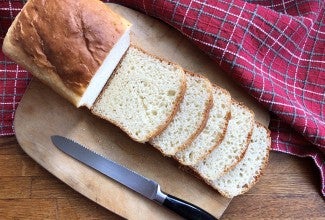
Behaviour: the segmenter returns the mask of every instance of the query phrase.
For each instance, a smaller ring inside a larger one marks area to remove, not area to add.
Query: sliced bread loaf
[[[231,117],[229,121],[225,137],[219,146],[212,151],[204,160],[198,162],[193,168],[205,181],[212,181],[218,178],[223,175],[227,172],[239,162],[242,158],[247,148],[251,135],[253,129],[254,121],[254,113],[245,106],[236,101],[233,100],[231,106]]]
[[[170,156],[175,155],[176,152],[184,147],[190,143],[201,131],[205,125],[208,118],[209,112],[211,108],[213,103],[212,96],[212,86],[208,79],[200,75],[186,72],[186,84],[187,88],[183,99],[180,105],[180,108],[171,122],[163,132],[157,136],[150,140],[150,143],[164,154]]]
[[[242,160],[229,172],[220,178],[211,182],[211,185],[219,191],[223,196],[231,198],[240,194],[247,192],[259,179],[268,162],[269,152],[271,143],[270,134],[268,130],[262,125],[258,123],[255,123],[253,131],[251,141],[245,154]]]
[[[231,103],[231,96],[229,92],[215,85],[213,87],[213,106],[211,109],[206,126],[193,142],[186,147],[182,150],[176,153],[175,158],[183,165],[195,165],[198,161],[203,159],[207,155],[217,146],[220,144],[225,135],[228,122],[230,117]]]
[[[134,140],[142,143],[147,141],[162,131],[169,123],[178,109],[186,89],[186,78],[183,69],[176,65],[157,58],[132,45],[128,50],[115,71],[112,77],[103,90],[91,110],[93,114],[109,121],[122,129]]]

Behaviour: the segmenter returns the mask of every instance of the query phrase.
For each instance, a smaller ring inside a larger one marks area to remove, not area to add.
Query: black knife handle
[[[167,195],[167,196],[162,204],[164,206],[175,212],[186,219],[193,220],[216,220],[216,218],[207,212],[200,208],[194,205],[175,197],[168,194]]]

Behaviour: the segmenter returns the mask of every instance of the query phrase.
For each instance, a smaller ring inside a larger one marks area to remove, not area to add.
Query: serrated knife
[[[216,219],[215,217],[202,209],[190,203],[165,193],[160,190],[160,185],[156,182],[145,177],[115,162],[110,160],[83,146],[65,137],[55,135],[50,137],[54,145],[62,151],[79,161],[129,188],[149,199],[173,211],[184,218],[187,219],[199,220],[200,219],[205,220]]]

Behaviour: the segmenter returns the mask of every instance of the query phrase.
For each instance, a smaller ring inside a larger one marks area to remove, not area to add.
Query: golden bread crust
[[[123,34],[129,27],[130,23],[112,11],[103,3],[97,0],[82,0],[78,1],[70,0],[53,0],[49,1],[39,0],[30,0],[26,4],[13,23],[8,32],[3,45],[3,49],[5,54],[17,63],[29,71],[35,76],[76,105],[87,87],[90,81],[110,51]]]

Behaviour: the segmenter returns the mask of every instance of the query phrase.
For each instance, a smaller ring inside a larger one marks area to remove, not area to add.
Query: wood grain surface
[[[120,217],[91,201],[73,190],[65,184],[48,172],[23,152],[15,137],[0,137],[0,219],[117,219],[121,219]],[[234,198],[225,212],[222,219],[325,219],[325,203],[319,192],[320,186],[320,175],[310,159],[306,158],[299,158],[275,152],[271,152],[270,163],[263,178],[257,184],[254,188],[245,194]]]

